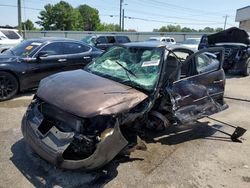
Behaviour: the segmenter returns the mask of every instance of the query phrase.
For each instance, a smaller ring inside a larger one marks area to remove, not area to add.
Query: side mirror
[[[46,57],[53,55],[57,55],[50,51],[40,51],[37,55],[38,60],[39,59],[45,57]]]
[[[42,57],[47,57],[49,55],[48,52],[44,51],[40,51],[37,55],[37,58],[40,59]]]

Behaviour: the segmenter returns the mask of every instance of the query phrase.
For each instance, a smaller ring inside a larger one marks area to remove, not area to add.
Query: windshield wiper
[[[124,69],[124,70],[132,75],[137,78],[138,77],[134,74],[136,73],[134,73],[130,70],[125,67],[120,63],[116,60],[115,62]]]

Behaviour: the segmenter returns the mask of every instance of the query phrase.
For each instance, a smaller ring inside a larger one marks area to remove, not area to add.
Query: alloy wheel
[[[0,101],[2,100],[6,100],[10,98],[16,94],[17,92],[18,84],[15,78],[15,77],[8,73],[3,73],[5,74],[0,75]]]

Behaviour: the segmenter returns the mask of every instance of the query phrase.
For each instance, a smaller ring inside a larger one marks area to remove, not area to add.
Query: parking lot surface
[[[147,151],[137,150],[131,154],[130,158],[121,157],[117,158],[101,170],[94,172],[85,172],[81,170],[74,171],[58,169],[41,159],[26,145],[21,133],[20,126],[22,117],[26,109],[32,98],[33,93],[25,93],[12,100],[0,103],[0,187],[104,187],[182,187],[186,188],[197,187],[220,188],[218,187],[236,188],[234,187],[246,188],[250,188],[250,96],[250,77],[237,77],[231,76],[227,78],[226,89],[226,101],[229,106],[227,110],[212,116],[215,119],[236,126],[240,126],[248,130],[241,139],[242,143],[232,142],[228,136],[221,131],[232,133],[234,130],[220,122],[205,118],[200,120],[195,124],[172,128],[168,130],[163,134],[157,136],[146,143],[147,147]]]

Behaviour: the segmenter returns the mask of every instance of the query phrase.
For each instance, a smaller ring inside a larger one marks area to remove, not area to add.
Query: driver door
[[[46,52],[48,54],[47,55],[43,57],[44,56],[37,58],[36,56],[37,59],[35,64],[36,64],[35,68],[33,69],[32,80],[34,87],[38,85],[41,79],[53,74],[64,70],[68,60],[67,55],[64,55],[63,53],[63,49],[62,42],[52,42],[43,47],[37,55],[40,53],[42,53]]]
[[[196,120],[202,117],[210,115],[222,110],[225,106],[223,100],[224,91],[225,85],[225,75],[222,66],[224,56],[224,52],[223,48],[210,48],[199,51],[188,57],[186,61],[181,65],[185,66],[189,63],[192,70],[188,70],[191,74],[174,82],[172,87],[170,90],[174,103],[175,109],[175,114],[178,120],[182,123],[186,123],[191,121]]]

